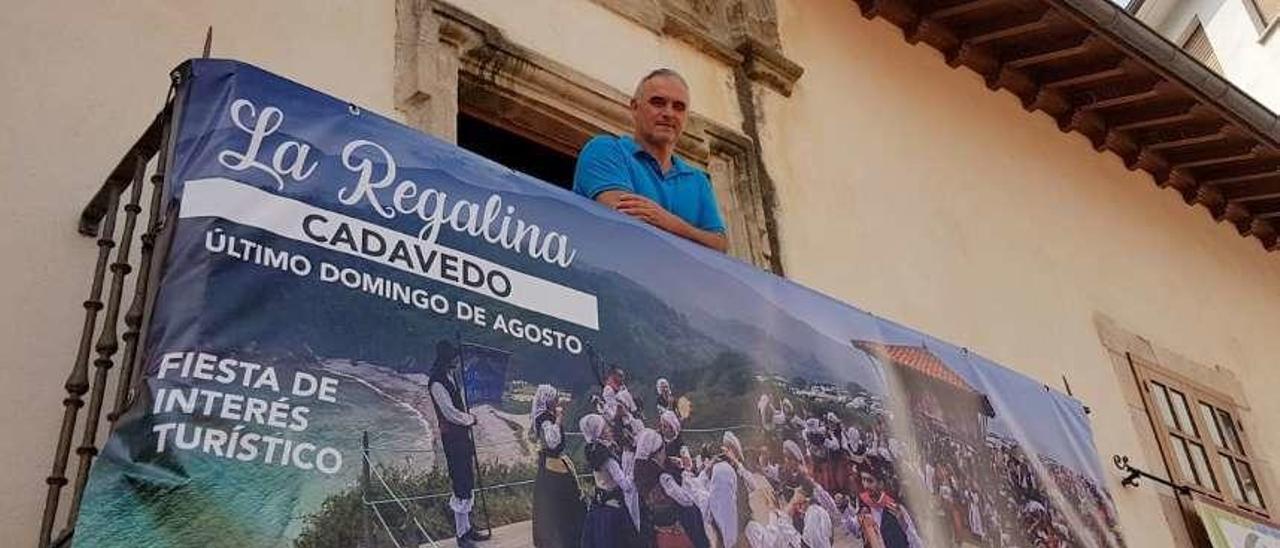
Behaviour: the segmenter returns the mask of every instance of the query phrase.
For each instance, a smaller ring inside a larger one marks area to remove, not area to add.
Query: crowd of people
[[[953,433],[945,424],[918,414],[912,418],[914,444],[905,443],[891,430],[887,412],[861,407],[828,409],[797,396],[798,406],[783,392],[763,392],[758,399],[759,423],[746,432],[722,431],[714,443],[695,446],[686,442],[674,392],[666,378],[657,382],[651,421],[628,388],[622,371],[614,368],[604,380],[594,411],[575,421],[584,440],[583,454],[594,489],[580,489],[572,460],[565,454],[566,422],[555,387],[540,385],[533,403],[532,432],[539,444],[539,469],[534,491],[534,546],[699,548],[744,546],[754,548],[861,546],[872,548],[922,548],[926,546],[1055,547],[1091,544],[1108,545],[1116,524],[1114,510],[1104,492],[1084,475],[1046,458],[1029,456],[1016,444],[993,436],[980,440]],[[1067,526],[1070,512],[1082,521]],[[1081,534],[1089,535],[1094,542],[1084,543]]]
[[[875,539],[868,539],[867,530],[845,512],[838,522],[851,538],[861,538],[866,546],[921,546],[927,538],[929,546],[1054,547],[1090,545],[1109,546],[1120,545],[1115,509],[1105,492],[1089,477],[1044,456],[1028,455],[1018,443],[992,435],[976,435],[911,409],[909,444],[902,432],[892,432],[888,413],[861,406],[845,419],[829,411],[819,420],[784,397],[777,406],[768,394],[760,396],[761,425],[776,440],[804,441],[804,456],[817,486],[831,494],[841,508],[850,500],[853,514],[878,514],[875,506],[866,504],[866,482],[875,482],[900,509],[888,528],[878,516]]]
[[[550,385],[541,385],[534,394],[532,430],[539,446],[539,467],[534,496],[533,542],[537,547],[619,547],[708,548],[712,546],[736,546],[740,535],[738,497],[743,454],[740,440],[731,432],[725,432],[718,448],[695,449],[686,444],[670,385],[664,378],[657,383],[653,424],[646,424],[636,399],[628,388],[622,370],[614,368],[605,379],[594,411],[576,422],[584,441],[583,454],[594,488],[584,509],[578,502],[572,461],[564,454],[566,429],[563,409],[558,404],[558,392]]]

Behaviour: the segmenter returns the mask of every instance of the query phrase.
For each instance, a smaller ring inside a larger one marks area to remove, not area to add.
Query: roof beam
[[[1186,111],[1179,113],[1146,118],[1136,119],[1115,125],[1113,128],[1119,131],[1129,131],[1146,128],[1191,121],[1195,120],[1199,115],[1192,109],[1187,109]]]
[[[1270,170],[1257,173],[1233,176],[1206,179],[1201,182],[1204,184],[1217,186],[1220,185],[1227,185],[1247,182],[1265,179],[1280,176],[1280,168]]]
[[[1221,140],[1226,136],[1220,132],[1214,132],[1208,134],[1183,137],[1183,138],[1153,143],[1146,146],[1155,150],[1164,150],[1208,143]]]
[[[1021,69],[1086,53],[1098,43],[1099,39],[1092,35],[1086,35],[1065,45],[1057,45],[1021,53],[1004,60],[1004,66],[1014,69]]]
[[[1201,158],[1185,160],[1171,163],[1171,167],[1177,169],[1185,169],[1197,167],[1202,167],[1256,158],[1256,154],[1252,149],[1241,153],[1222,156],[1207,155]]]
[[[1107,131],[1104,119],[1095,112],[1077,108],[1070,109],[1060,120],[1059,128],[1064,131],[1076,131],[1086,136],[1096,150],[1103,150],[1106,146]]]
[[[1135,144],[1130,136],[1123,132],[1117,131],[1113,128],[1109,128],[1106,132],[1103,139],[1103,148],[1111,151],[1120,157],[1127,169],[1135,169],[1141,149]]]
[[[1142,82],[1137,84],[1127,84],[1107,86],[1099,89],[1076,93],[1074,98],[1080,107],[1089,110],[1101,110],[1130,104],[1159,97],[1166,90],[1157,82]],[[1121,131],[1132,127],[1119,127]]]
[[[1087,105],[1088,108],[1095,110],[1115,107],[1150,99],[1155,98],[1159,96],[1159,91],[1154,89],[1149,89],[1125,94],[1100,100]]]
[[[1280,175],[1274,178],[1254,181],[1237,185],[1209,187],[1207,188],[1216,188],[1224,198],[1229,201],[1243,203],[1276,198],[1280,198]]]
[[[1124,61],[1116,61],[1105,67],[1093,67],[1081,73],[1052,77],[1041,83],[1043,86],[1051,88],[1063,88],[1098,82],[1127,75],[1128,69]]]
[[[1265,200],[1255,200],[1246,205],[1252,215],[1256,218],[1268,218],[1273,217],[1280,213],[1280,198],[1270,198]]]
[[[941,19],[957,16],[980,10],[1000,4],[1004,0],[970,0],[923,12],[925,16],[930,18]]]
[[[1223,209],[1223,215],[1219,218],[1215,218],[1215,220],[1230,222],[1237,230],[1240,235],[1247,237],[1252,229],[1252,223],[1253,219],[1252,215],[1243,205],[1232,202],[1228,202]]]
[[[911,7],[904,0],[854,0],[864,17],[869,18],[881,17],[896,25],[901,26],[917,20],[918,16]]]
[[[1039,14],[1033,13],[1034,17],[1024,18],[1020,21],[1011,23],[1003,22],[984,28],[965,36],[964,42],[974,45],[979,45],[1047,29],[1056,21],[1056,12],[1047,9]]]
[[[1244,204],[1246,203],[1280,198],[1280,191],[1275,192],[1263,193],[1256,194],[1244,195],[1231,199],[1232,202]]]

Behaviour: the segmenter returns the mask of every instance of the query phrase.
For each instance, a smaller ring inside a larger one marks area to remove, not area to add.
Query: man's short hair
[[[637,84],[633,93],[633,99],[639,100],[641,98],[643,85],[650,80],[659,77],[667,77],[672,78],[678,81],[688,90],[689,86],[687,82],[680,73],[672,69],[663,67],[652,70],[641,79]]]

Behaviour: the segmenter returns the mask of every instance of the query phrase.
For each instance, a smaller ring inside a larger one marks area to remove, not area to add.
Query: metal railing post
[[[92,339],[96,324],[98,312],[103,308],[101,297],[106,270],[111,251],[115,244],[112,238],[114,231],[121,189],[116,185],[108,189],[107,204],[97,244],[98,255],[88,297],[82,305],[85,311],[78,351],[71,372],[63,385],[68,395],[63,401],[64,411],[50,475],[46,478],[47,488],[45,505],[40,528],[38,546],[42,548],[49,546],[63,486],[69,483],[65,475],[79,410],[83,405],[82,396],[89,390],[88,365]]]
[[[66,529],[73,529],[88,478],[90,466],[98,451],[96,443],[108,376],[114,364],[113,358],[120,347],[117,336],[120,307],[125,279],[133,271],[129,261],[138,214],[141,210],[139,202],[148,159],[138,154],[135,158],[135,171],[130,188],[129,202],[124,206],[125,219],[114,261],[110,266],[112,277],[99,337],[95,347],[98,356],[93,363],[95,370],[84,425],[82,429],[82,443],[76,450],[79,460]]]
[[[131,392],[137,383],[141,370],[139,364],[142,336],[142,330],[151,292],[151,279],[156,245],[163,222],[162,209],[164,181],[174,113],[174,101],[171,96],[162,115],[160,138],[155,168],[150,179],[152,187],[148,210],[147,229],[140,238],[141,243],[138,273],[135,282],[134,294],[125,318],[126,330],[122,336],[125,346],[112,410],[108,418],[114,423],[126,409],[131,401]]]

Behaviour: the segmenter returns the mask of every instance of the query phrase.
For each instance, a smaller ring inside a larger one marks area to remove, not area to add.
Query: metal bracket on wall
[[[1190,495],[1192,490],[1188,487],[1183,485],[1179,485],[1166,478],[1154,475],[1129,464],[1129,456],[1113,455],[1113,464],[1120,470],[1128,474],[1121,481],[1121,485],[1127,487],[1139,487],[1139,478],[1145,478],[1169,487],[1182,495]]]

